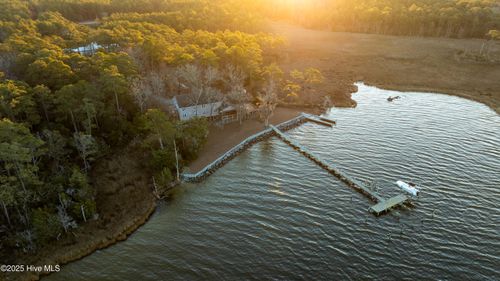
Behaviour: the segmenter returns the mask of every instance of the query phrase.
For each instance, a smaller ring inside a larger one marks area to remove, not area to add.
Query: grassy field
[[[479,53],[484,40],[476,39],[458,39],[407,37],[352,33],[333,32],[313,30],[278,22],[270,23],[271,31],[287,38],[289,44],[287,57],[281,66],[286,70],[315,67],[321,70],[327,79],[320,91],[333,95],[335,105],[346,106],[355,104],[350,98],[353,82],[361,80],[368,84],[394,90],[436,92],[461,96],[487,104],[498,113],[500,109],[500,43],[492,46],[490,56],[497,59],[497,62],[481,62],[461,57],[459,52]]]

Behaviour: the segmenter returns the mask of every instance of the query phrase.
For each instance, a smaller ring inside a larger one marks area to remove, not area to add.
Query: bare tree
[[[163,96],[165,92],[165,81],[163,75],[158,72],[154,71],[149,74],[147,78],[149,83],[151,87],[152,94],[156,96]]]
[[[325,110],[329,110],[332,106],[332,101],[329,95],[325,95],[323,101],[323,107]]]
[[[220,74],[218,70],[214,67],[210,66],[208,66],[205,72],[204,76],[205,80],[203,81],[205,85],[205,86],[209,86],[218,79],[220,78]]]
[[[80,206],[81,213],[85,223],[86,222],[87,222],[86,214],[85,213],[84,206],[82,203]]]
[[[34,237],[33,232],[31,229],[27,229],[22,232],[18,234],[19,238],[20,236],[23,242],[23,251],[26,252],[31,252],[36,249],[35,248]]]
[[[6,198],[13,202],[14,200],[14,198],[12,194],[14,192],[5,192],[4,194],[0,193],[0,201],[3,208],[4,215],[6,218],[9,225],[11,225],[11,222],[9,214],[7,207],[7,205],[9,201],[6,200]],[[11,188],[13,187],[7,186],[6,187],[5,183],[3,188]]]
[[[180,68],[178,72],[179,78],[185,81],[191,90],[190,101],[192,105],[197,106],[200,100],[203,93],[203,76],[201,68],[196,65],[189,64]],[[197,111],[195,114],[197,115]]]
[[[139,78],[134,80],[131,85],[131,89],[134,99],[134,100],[140,108],[141,112],[142,113],[145,109],[148,102],[153,93],[153,92],[149,84],[143,79]]]
[[[166,93],[169,93],[168,97],[172,97],[180,94],[180,90],[184,87],[181,74],[181,67],[166,67],[162,69],[162,74],[164,78],[165,82],[165,85],[168,90]]]
[[[242,70],[232,65],[230,65],[227,70],[230,89],[228,96],[230,102],[235,106],[237,113],[238,119],[241,125],[244,116],[246,115],[245,104],[250,100],[244,87],[244,82],[246,77]]]
[[[174,149],[176,164],[176,181],[180,182],[180,170],[179,163],[178,152],[176,143],[175,138],[173,139]]]
[[[217,89],[213,88],[209,87],[211,88],[207,88],[204,93],[205,99],[203,100],[209,104],[210,108],[210,116],[213,116],[215,107],[214,104],[215,103],[221,101],[222,101],[223,97],[222,93]],[[217,110],[220,110],[220,108],[217,108]]]
[[[147,59],[145,57],[143,53],[143,50],[139,47],[135,46],[130,48],[124,49],[127,53],[132,59],[134,61],[135,65],[139,66],[141,72],[146,72],[148,71],[147,67],[148,67],[147,63]]]
[[[60,205],[57,206],[57,211],[59,220],[65,231],[66,232],[71,228],[76,228],[77,226],[76,222],[74,221],[72,217],[68,215],[67,210],[66,212],[68,202],[61,197],[61,195],[59,195],[59,199]]]
[[[268,127],[270,118],[273,114],[276,107],[278,103],[278,96],[276,92],[276,84],[274,79],[269,79],[263,90],[263,93],[259,97],[259,110],[262,117],[265,121],[265,126]]]
[[[178,70],[178,74],[179,78],[186,82],[188,87],[191,89],[190,101],[192,106],[195,106],[196,110],[195,115],[198,116],[198,106],[202,100],[203,95],[207,95],[206,98],[209,99],[216,96],[216,89],[212,86],[214,82],[220,78],[220,74],[215,67],[209,66],[205,69],[203,69],[199,66],[191,64],[189,64],[182,67]]]
[[[483,42],[479,55],[489,60],[490,48],[493,45],[500,40],[500,31],[496,30],[491,30],[486,34],[486,38],[487,38],[485,42]]]
[[[89,157],[97,152],[97,144],[93,137],[92,136],[81,133],[75,133],[74,136],[74,143],[84,163],[84,168],[87,173],[90,168],[89,159]]]

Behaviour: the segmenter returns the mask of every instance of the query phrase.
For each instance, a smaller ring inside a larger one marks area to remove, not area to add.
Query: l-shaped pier
[[[271,125],[270,127],[256,134],[249,137],[240,143],[198,172],[194,174],[182,173],[182,180],[186,182],[200,182],[244,150],[255,143],[260,141],[273,135],[277,135],[280,139],[330,173],[334,175],[343,182],[366,196],[371,200],[377,203],[369,208],[369,211],[376,215],[379,215],[389,211],[393,208],[408,202],[410,198],[403,194],[398,195],[387,199],[385,199],[359,181],[346,174],[333,165],[326,162],[292,139],[281,131],[290,129],[300,125],[308,121],[316,123],[325,126],[332,127],[335,123],[335,121],[324,117],[304,113],[288,121],[282,123],[276,126]]]
[[[409,199],[406,195],[402,194],[386,199],[382,197],[377,193],[364,185],[364,184],[341,171],[333,165],[328,163],[298,143],[293,140],[287,135],[272,125],[270,126],[279,138],[296,150],[338,178],[349,186],[355,189],[365,195],[377,204],[370,207],[369,210],[376,215],[379,215],[388,211],[391,209],[408,201]]]

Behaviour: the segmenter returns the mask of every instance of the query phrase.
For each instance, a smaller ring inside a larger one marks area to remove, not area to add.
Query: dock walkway
[[[373,213],[378,215],[387,211],[394,207],[395,207],[404,203],[409,199],[406,195],[402,194],[395,196],[383,201],[379,202],[378,204],[371,206],[369,210]]]
[[[323,117],[305,113],[302,113],[302,114],[307,120],[324,126],[331,127],[337,123],[333,120]]]
[[[379,203],[369,208],[369,210],[376,215],[379,215],[388,211],[393,208],[406,202],[409,198],[403,194],[395,196],[386,200],[374,191],[367,187],[359,181],[349,176],[335,167],[335,166],[324,161],[319,157],[311,152],[296,141],[292,140],[289,136],[282,132],[277,128],[271,125],[270,126],[279,138],[292,147],[327,171],[334,175],[349,186],[355,189],[366,196],[373,201]]]

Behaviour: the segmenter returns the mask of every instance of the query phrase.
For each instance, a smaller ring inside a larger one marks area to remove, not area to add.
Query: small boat
[[[413,196],[418,196],[420,192],[415,183],[409,182],[407,183],[403,181],[399,180],[395,183],[397,184],[399,188]]]

